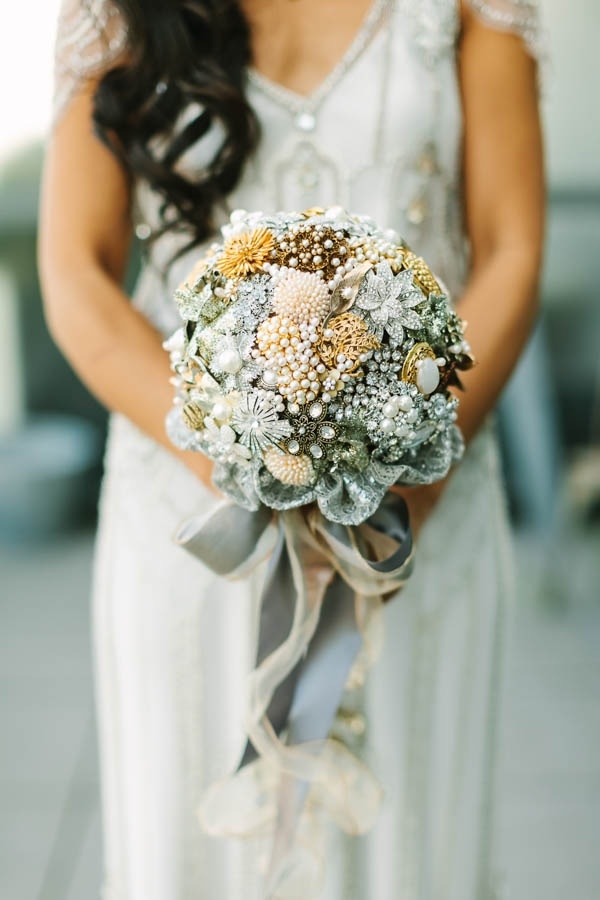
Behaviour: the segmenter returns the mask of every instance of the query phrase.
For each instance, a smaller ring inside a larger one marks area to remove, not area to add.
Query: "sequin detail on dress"
[[[127,32],[120,11],[108,0],[63,0],[59,15],[55,48],[54,70],[53,123],[57,123],[68,104],[88,80],[103,74],[121,56],[127,45]]]
[[[472,9],[485,23],[491,27],[514,33],[521,38],[532,57],[542,63],[546,57],[546,42],[540,22],[540,9],[538,0],[467,0]]]

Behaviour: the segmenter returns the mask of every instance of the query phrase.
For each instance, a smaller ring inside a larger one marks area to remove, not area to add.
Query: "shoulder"
[[[108,0],[63,0],[60,7],[56,32],[54,55],[54,85],[53,118],[55,122],[61,117],[69,102],[87,82],[97,79],[110,68],[126,57],[128,46],[128,29],[122,14],[116,4]]]

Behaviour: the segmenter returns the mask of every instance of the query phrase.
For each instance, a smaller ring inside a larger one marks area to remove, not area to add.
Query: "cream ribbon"
[[[318,847],[311,844],[303,818],[307,797],[349,834],[362,834],[374,824],[381,802],[381,788],[372,774],[343,744],[328,737],[351,668],[381,613],[382,598],[396,594],[410,575],[413,559],[407,509],[399,497],[389,494],[369,521],[354,527],[337,525],[325,519],[315,505],[277,513],[262,506],[256,513],[226,501],[205,517],[194,517],[180,527],[175,540],[215,572],[232,580],[246,577],[262,562],[269,559],[269,569],[263,591],[257,665],[249,676],[246,727],[249,741],[237,771],[208,789],[198,810],[203,827],[211,834],[242,837],[273,836],[266,878],[266,897],[276,900],[308,899],[318,888],[317,864]]]

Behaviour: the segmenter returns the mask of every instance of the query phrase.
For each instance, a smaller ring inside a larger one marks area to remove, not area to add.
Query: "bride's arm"
[[[543,241],[545,199],[543,158],[535,66],[519,37],[487,27],[463,4],[463,24],[459,48],[459,69],[464,121],[463,172],[466,227],[472,251],[470,277],[456,308],[468,324],[467,336],[478,363],[471,371],[460,374],[467,390],[460,395],[459,424],[467,442],[473,437],[496,402],[515,365],[531,331],[537,311],[537,293]],[[444,488],[443,484],[399,491],[407,498],[417,530]]]
[[[490,29],[470,12],[465,10],[459,59],[464,121],[464,195],[467,232],[472,250],[470,277],[457,311],[469,322],[468,337],[479,364],[463,377],[467,391],[461,397],[459,421],[468,442],[496,402],[514,367],[529,336],[537,311],[537,294],[543,242],[545,198],[542,141],[538,104],[535,64],[517,36]]]
[[[73,99],[54,130],[46,156],[40,213],[39,264],[47,322],[54,339],[80,377],[105,406],[128,417],[141,429],[184,461],[206,484],[210,484],[211,462],[203,455],[176,450],[165,435],[165,417],[173,398],[168,356],[161,345],[161,337],[141,314],[134,309],[121,287],[131,241],[130,186],[127,174],[113,155],[92,133],[92,87]]]

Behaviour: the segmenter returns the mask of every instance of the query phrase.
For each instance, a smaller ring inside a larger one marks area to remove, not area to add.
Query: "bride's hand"
[[[404,499],[408,507],[413,536],[417,537],[424,523],[435,507],[446,486],[446,480],[429,485],[393,487],[389,489]]]

